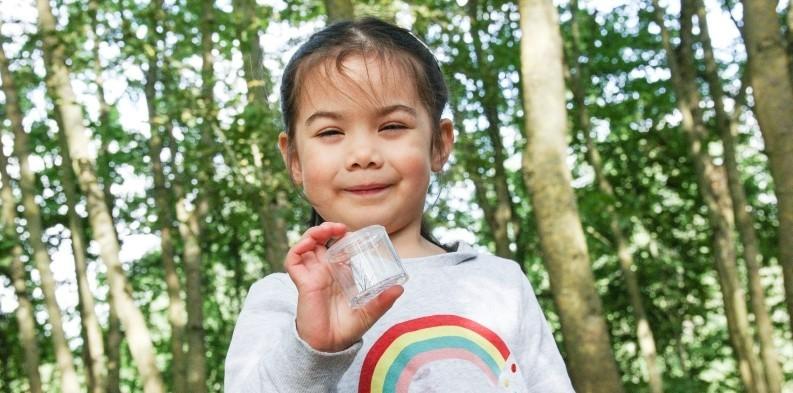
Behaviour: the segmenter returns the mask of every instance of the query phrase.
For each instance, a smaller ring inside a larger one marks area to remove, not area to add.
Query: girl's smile
[[[368,184],[364,184],[346,188],[344,190],[355,195],[362,196],[378,196],[383,194],[391,186],[387,184],[373,183]]]

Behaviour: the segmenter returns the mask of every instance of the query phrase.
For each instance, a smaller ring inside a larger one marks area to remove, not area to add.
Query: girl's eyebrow
[[[402,104],[395,104],[376,109],[376,116],[381,117],[397,111],[401,111],[406,112],[414,117],[417,117],[417,111],[412,107]],[[328,111],[317,111],[308,117],[305,122],[306,127],[319,118],[326,118],[338,120],[344,117],[341,113]]]
[[[329,118],[335,120],[341,119],[342,115],[338,113],[334,112],[326,111],[317,111],[307,118],[305,122],[305,126],[309,126],[312,122],[320,118]]]
[[[413,108],[409,106],[402,104],[395,104],[384,107],[380,108],[376,110],[378,117],[381,117],[392,113],[398,111],[402,111],[406,112],[414,117],[417,117],[417,111]]]

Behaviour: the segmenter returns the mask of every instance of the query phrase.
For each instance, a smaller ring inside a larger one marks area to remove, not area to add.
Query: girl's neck
[[[389,236],[400,258],[413,258],[429,256],[441,254],[446,252],[445,250],[421,236],[420,230],[421,226],[421,220],[417,220],[412,223],[404,227],[397,231],[390,233]]]

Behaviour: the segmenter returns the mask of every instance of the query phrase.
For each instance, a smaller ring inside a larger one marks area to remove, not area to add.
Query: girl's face
[[[343,61],[345,75],[340,75],[335,66],[327,67],[320,65],[308,71],[297,106],[299,110],[294,122],[296,151],[288,163],[295,183],[302,187],[309,202],[325,220],[344,223],[351,230],[374,224],[384,225],[389,234],[420,223],[431,171],[439,171],[448,157],[453,140],[452,122],[447,119],[441,121],[442,146],[438,149],[431,149],[432,124],[428,111],[420,101],[414,84],[399,67],[391,66],[380,61],[355,56]],[[288,144],[287,136],[283,132],[279,138],[279,145],[285,158]]]

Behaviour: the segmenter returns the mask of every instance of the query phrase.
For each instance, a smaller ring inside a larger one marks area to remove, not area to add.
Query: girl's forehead
[[[299,88],[298,105],[298,123],[316,110],[331,111],[360,110],[374,109],[396,104],[408,105],[422,112],[426,111],[420,102],[415,75],[410,74],[407,69],[394,62],[379,58],[364,58],[360,56],[352,56],[338,64],[334,59],[325,61],[307,70]]]

